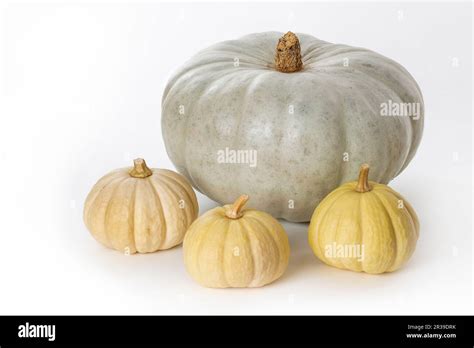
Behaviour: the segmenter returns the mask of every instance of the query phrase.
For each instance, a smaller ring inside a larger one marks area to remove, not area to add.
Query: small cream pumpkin
[[[281,224],[269,214],[260,211],[249,209],[242,209],[248,199],[248,195],[242,195],[234,204],[215,208],[204,214],[193,223],[186,234],[183,244],[185,265],[191,277],[203,286],[216,288],[239,287],[261,287],[281,277],[288,265],[290,250],[288,238]]]
[[[410,204],[399,194],[386,185],[368,181],[369,165],[362,165],[358,181],[346,183],[330,193],[318,206],[313,214],[309,228],[309,243],[316,256],[326,264],[339,268],[376,274],[394,271],[400,268],[411,256],[415,249],[419,233],[419,224],[417,216]]]
[[[187,229],[196,218],[198,214],[198,203],[193,189],[184,177],[172,171],[164,169],[149,169],[143,159],[135,159],[133,168],[125,168],[116,170],[101,178],[92,189],[86,200],[84,208],[84,220],[87,227],[96,240],[108,247],[127,253],[146,253],[173,247],[181,243]]]

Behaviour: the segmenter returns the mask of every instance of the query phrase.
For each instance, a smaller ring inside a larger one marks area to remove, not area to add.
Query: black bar
[[[330,345],[339,344],[349,345],[362,344],[421,345],[426,346],[443,345],[473,347],[473,316],[292,316],[288,317],[272,316],[187,316],[183,317],[173,316],[2,316],[0,320],[0,348],[29,345],[107,344],[135,346],[139,345],[200,344],[256,344],[261,345],[278,343],[292,346],[306,344],[313,346],[320,344]],[[44,337],[30,337],[40,335]]]

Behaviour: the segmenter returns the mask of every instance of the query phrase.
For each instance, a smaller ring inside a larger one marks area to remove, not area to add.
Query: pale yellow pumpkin
[[[309,243],[316,256],[325,263],[338,268],[375,274],[394,271],[400,268],[411,256],[415,249],[419,233],[419,224],[417,216],[410,204],[399,194],[386,185],[376,183],[368,180],[369,165],[362,165],[358,181],[346,183],[330,193],[318,206],[313,214],[309,228]]]
[[[146,253],[173,247],[181,243],[188,228],[198,215],[198,203],[193,189],[184,177],[172,171],[164,169],[149,169],[143,159],[135,159],[133,168],[125,168],[116,170],[101,178],[92,189],[86,200],[84,208],[84,221],[87,227],[96,240],[108,247],[127,253]]]
[[[290,248],[287,235],[279,222],[267,213],[251,209],[243,209],[243,205],[247,202],[249,196],[243,195],[234,204],[215,208],[202,215],[191,226],[187,232],[183,243],[184,255],[184,260],[187,270],[194,280],[203,286],[216,288],[239,287],[259,287],[272,282],[281,277],[288,265]]]

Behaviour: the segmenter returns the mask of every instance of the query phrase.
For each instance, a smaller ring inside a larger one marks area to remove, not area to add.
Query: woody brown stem
[[[129,172],[130,176],[134,177],[135,178],[145,178],[152,175],[152,171],[148,167],[146,164],[145,160],[140,158],[138,158],[134,160],[134,166]]]
[[[299,40],[295,34],[291,32],[287,32],[286,34],[279,39],[276,49],[275,62],[275,66],[278,71],[286,73],[290,73],[300,71],[303,67],[301,55],[301,50]]]
[[[230,209],[225,212],[227,213],[225,213],[227,217],[233,219],[237,219],[243,216],[242,212],[241,211],[244,206],[247,202],[250,196],[246,195],[241,195],[234,203]]]
[[[362,193],[370,191],[372,188],[369,184],[368,176],[369,172],[369,165],[367,164],[362,164],[360,168],[359,176],[357,184],[355,190]]]

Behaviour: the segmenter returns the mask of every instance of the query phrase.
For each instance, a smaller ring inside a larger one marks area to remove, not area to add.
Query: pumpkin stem
[[[303,66],[301,55],[301,50],[299,40],[295,34],[291,32],[287,32],[286,34],[282,36],[279,40],[276,48],[275,63],[276,69],[281,72],[287,73],[296,72],[301,70]]]
[[[134,166],[129,172],[130,176],[134,177],[135,178],[145,178],[152,175],[152,171],[148,167],[146,164],[145,160],[140,158],[138,158],[134,160]]]
[[[362,193],[372,190],[372,188],[369,184],[368,178],[369,170],[369,165],[367,164],[362,164],[360,168],[359,176],[357,184],[355,190]]]
[[[242,209],[249,199],[249,195],[241,195],[234,203],[230,209],[225,212],[227,213],[225,213],[227,217],[233,219],[237,219],[243,216],[242,212],[241,211]]]

